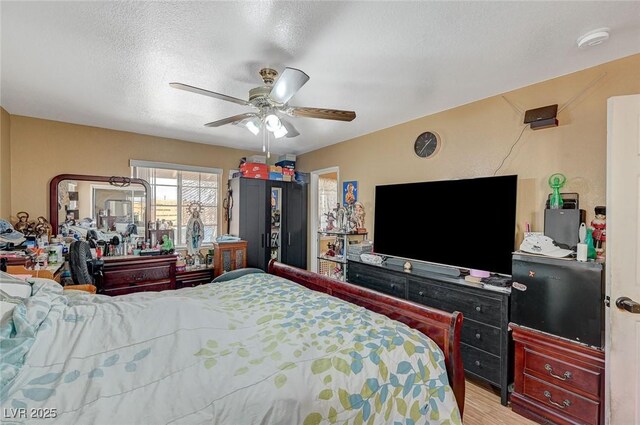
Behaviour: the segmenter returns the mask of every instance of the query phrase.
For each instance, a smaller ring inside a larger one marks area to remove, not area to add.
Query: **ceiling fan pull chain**
[[[262,131],[263,144],[262,149],[263,152],[267,151],[266,150],[266,141],[267,133],[264,122],[263,120],[261,127]]]
[[[267,158],[270,158],[270,142],[271,138],[269,134],[270,132],[265,131],[265,132],[267,136]]]

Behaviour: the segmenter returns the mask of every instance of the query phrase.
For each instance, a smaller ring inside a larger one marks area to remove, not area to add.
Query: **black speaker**
[[[585,221],[585,210],[579,209],[545,209],[544,222],[544,234],[554,240],[560,247],[575,250],[579,240],[579,225]]]
[[[538,108],[525,111],[524,124],[530,124],[530,128],[534,130],[558,126],[557,114],[558,104]]]

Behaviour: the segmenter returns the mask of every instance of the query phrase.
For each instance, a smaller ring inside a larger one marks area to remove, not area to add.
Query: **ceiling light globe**
[[[280,120],[276,115],[272,114],[266,116],[265,121],[266,127],[269,131],[274,132],[278,130],[282,125]]]

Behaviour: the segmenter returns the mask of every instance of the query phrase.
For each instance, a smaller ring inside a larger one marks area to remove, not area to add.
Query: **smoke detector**
[[[595,30],[594,30],[587,33],[577,39],[577,44],[579,48],[585,48],[597,45],[602,43],[609,39],[609,28],[600,28]]]

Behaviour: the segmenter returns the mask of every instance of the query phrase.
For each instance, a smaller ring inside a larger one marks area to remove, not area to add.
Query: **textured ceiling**
[[[0,103],[9,113],[259,151],[262,139],[237,126],[205,128],[204,123],[247,111],[246,107],[169,88],[168,82],[177,81],[245,99],[249,89],[262,82],[257,72],[264,65],[281,70],[286,66],[300,68],[312,78],[291,101],[294,105],[356,110],[358,118],[349,123],[303,118],[292,119],[301,136],[274,142],[271,149],[276,152],[305,152],[489,96],[640,52],[640,2],[161,2],[1,2],[1,62]],[[605,44],[584,50],[576,48],[576,38],[598,27],[611,27],[611,39]]]

